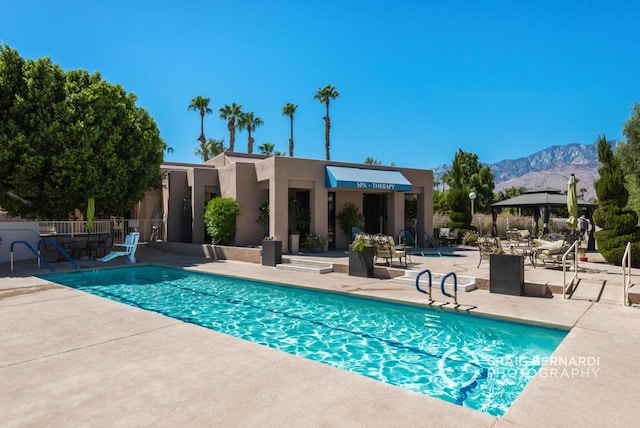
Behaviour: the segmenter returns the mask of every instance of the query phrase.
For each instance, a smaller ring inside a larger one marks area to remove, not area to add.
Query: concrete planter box
[[[262,240],[262,265],[269,266],[275,266],[282,263],[282,241],[276,240]]]
[[[351,276],[374,278],[374,247],[365,247],[362,253],[351,249],[349,249],[349,267],[348,274]]]
[[[490,293],[494,293],[523,296],[524,294],[524,257],[518,255],[490,254]]]

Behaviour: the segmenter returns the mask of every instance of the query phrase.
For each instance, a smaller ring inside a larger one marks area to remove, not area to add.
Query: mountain
[[[582,188],[586,189],[584,196],[585,201],[596,197],[593,183],[599,177],[597,170],[601,164],[598,160],[597,151],[597,142],[589,145],[573,143],[566,145],[553,146],[535,153],[529,156],[513,160],[503,160],[489,165],[495,177],[495,192],[503,191],[508,188],[515,187],[533,188],[538,187],[548,187],[565,191],[571,172],[579,179],[578,187],[579,194]],[[441,181],[441,175],[450,168],[450,165],[441,165],[433,169],[435,181]],[[611,140],[610,144],[614,147],[621,141]]]

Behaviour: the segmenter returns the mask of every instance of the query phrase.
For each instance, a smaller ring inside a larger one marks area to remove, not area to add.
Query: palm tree
[[[326,106],[326,116],[324,117],[325,125],[325,142],[326,160],[330,160],[330,125],[329,108],[330,100],[338,97],[339,95],[334,86],[327,84],[324,88],[319,88],[313,98],[316,99],[322,104],[323,102]]]
[[[288,103],[283,106],[282,111],[282,115],[290,117],[290,128],[289,151],[289,156],[292,157],[294,156],[294,147],[293,132],[293,128],[294,114],[298,106],[292,103]]]
[[[194,152],[195,155],[202,157],[203,162],[205,162],[211,158],[216,156],[221,153],[225,150],[223,143],[224,143],[224,139],[220,139],[220,140],[209,138],[204,144],[201,142]]]
[[[274,155],[275,147],[275,145],[271,143],[265,143],[257,147],[261,154],[262,154],[271,156]]]
[[[255,117],[253,112],[248,112],[246,113],[241,113],[238,118],[238,123],[237,125],[238,129],[242,130],[246,129],[248,133],[248,148],[247,153],[251,154],[253,151],[253,144],[255,140],[252,138],[251,133],[258,127],[264,124],[264,123],[259,117]]]
[[[241,110],[242,106],[231,102],[231,105],[226,105],[219,109],[220,115],[218,116],[222,119],[227,120],[228,129],[230,133],[230,137],[229,150],[233,152],[235,143],[236,119],[239,118],[242,113]]]
[[[367,157],[364,162],[365,164],[376,165],[381,165],[381,163],[378,159],[370,157]]]
[[[213,112],[208,106],[211,98],[205,98],[201,96],[196,96],[191,100],[191,104],[188,106],[188,110],[195,110],[199,111],[201,118],[201,131],[198,141],[200,141],[201,145],[206,145],[206,140],[204,134],[204,118],[205,114],[209,114]]]

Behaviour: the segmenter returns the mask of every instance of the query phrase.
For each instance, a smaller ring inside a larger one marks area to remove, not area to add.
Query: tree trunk
[[[293,115],[291,115],[290,118],[291,119],[290,124],[290,130],[289,149],[290,157],[293,157],[294,155],[294,149],[293,130]]]
[[[255,140],[251,137],[251,132],[248,128],[248,152],[250,155],[253,151],[253,144]]]
[[[231,117],[228,122],[228,129],[230,133],[230,138],[229,149],[232,153],[234,151],[235,139],[235,117]]]
[[[330,120],[328,116],[327,116],[323,119],[325,119],[325,144],[326,160],[330,160]]]

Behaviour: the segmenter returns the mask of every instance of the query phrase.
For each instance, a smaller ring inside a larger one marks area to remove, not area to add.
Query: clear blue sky
[[[263,119],[265,124],[254,133],[256,146],[268,142],[287,152],[290,122],[280,112],[286,102],[298,104],[294,131],[296,157],[324,159],[324,107],[312,98],[316,90],[330,82],[341,94],[331,105],[331,158],[339,161],[362,162],[368,156],[403,167],[430,168],[450,162],[458,148],[477,154],[483,163],[523,157],[550,146],[577,143],[592,144],[602,132],[610,139],[622,139],[622,127],[640,96],[640,2],[632,1],[433,1],[286,0],[250,1],[112,1],[106,2],[2,0],[0,18],[0,41],[18,50],[24,58],[49,57],[64,68],[98,71],[111,83],[117,83],[138,96],[138,105],[147,109],[157,122],[163,138],[176,151],[164,157],[169,161],[200,162],[194,154],[199,133],[199,114],[186,109],[194,95],[210,97],[214,113],[205,117],[205,136],[229,140],[225,122],[218,118],[218,108],[234,101]],[[246,151],[246,133],[239,133],[235,150]]]

